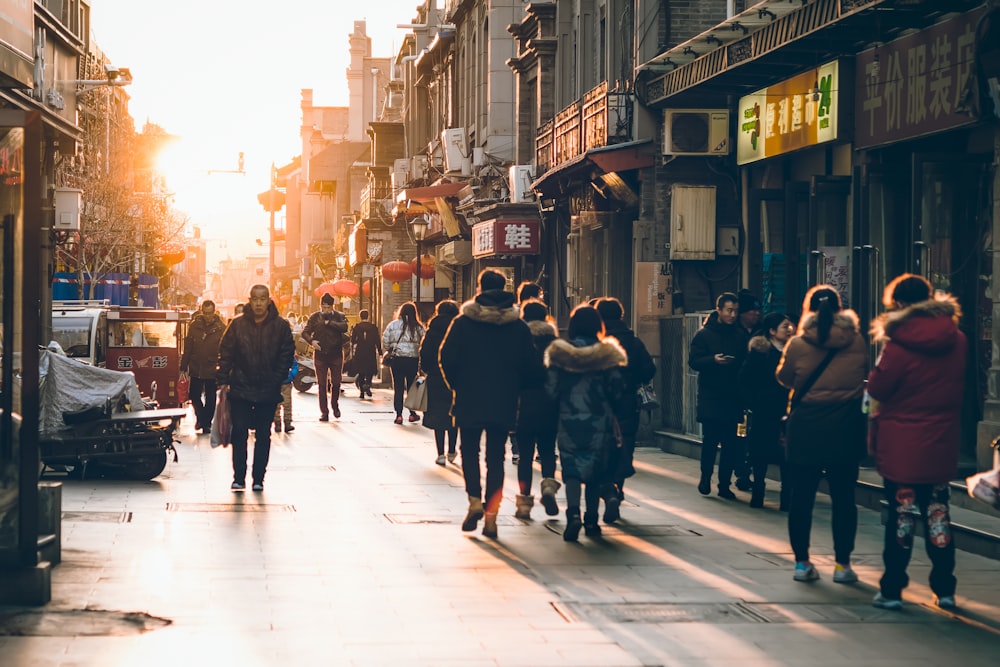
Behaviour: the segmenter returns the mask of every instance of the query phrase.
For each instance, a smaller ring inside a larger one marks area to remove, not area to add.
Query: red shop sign
[[[494,219],[478,223],[472,227],[472,253],[475,258],[490,256],[538,254],[540,250],[540,222],[536,219],[508,219],[498,220]]]

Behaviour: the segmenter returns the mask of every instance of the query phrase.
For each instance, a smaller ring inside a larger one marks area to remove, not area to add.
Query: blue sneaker
[[[793,577],[795,581],[805,582],[817,580],[820,578],[817,570],[810,562],[807,561],[803,562],[797,562],[794,570]]]

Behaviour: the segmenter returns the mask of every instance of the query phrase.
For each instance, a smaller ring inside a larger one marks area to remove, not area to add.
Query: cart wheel
[[[166,451],[161,451],[156,453],[128,460],[124,465],[125,471],[128,477],[133,479],[146,481],[151,480],[157,476],[165,469],[167,462],[167,455]]]
[[[309,376],[311,382],[306,382],[302,380],[297,375],[292,382],[293,386],[298,392],[303,393],[307,393],[310,389],[316,382],[315,377]]]

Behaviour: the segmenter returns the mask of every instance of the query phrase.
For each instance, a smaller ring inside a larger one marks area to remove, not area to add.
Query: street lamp
[[[343,272],[345,268],[346,264],[347,258],[345,254],[338,254],[335,259],[338,272],[338,277],[343,277]]]
[[[429,226],[429,220],[426,215],[422,215],[412,220],[410,224],[413,235],[416,242],[416,297],[415,304],[419,317],[421,298],[421,266],[422,244]]]

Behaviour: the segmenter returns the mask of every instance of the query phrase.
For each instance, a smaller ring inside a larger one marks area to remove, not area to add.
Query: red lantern
[[[425,280],[434,278],[435,274],[435,264],[436,260],[434,256],[427,254],[423,254],[420,259],[420,277]],[[417,262],[415,257],[409,264],[412,272],[415,275],[417,271]]]
[[[371,279],[365,280],[362,286],[362,292],[365,297],[370,297],[371,291]]]
[[[336,293],[333,282],[325,282],[318,286],[314,290],[314,294],[316,297],[320,297],[324,294],[336,295]]]
[[[347,279],[341,278],[332,283],[335,296],[346,297],[355,297],[359,294],[358,286],[354,281]]]
[[[283,306],[287,306],[291,302],[292,298],[290,295],[280,295],[278,298],[279,305]]]
[[[409,264],[401,261],[392,261],[383,265],[382,270],[382,274],[384,278],[395,283],[401,282],[407,280],[412,276],[413,272]]]

